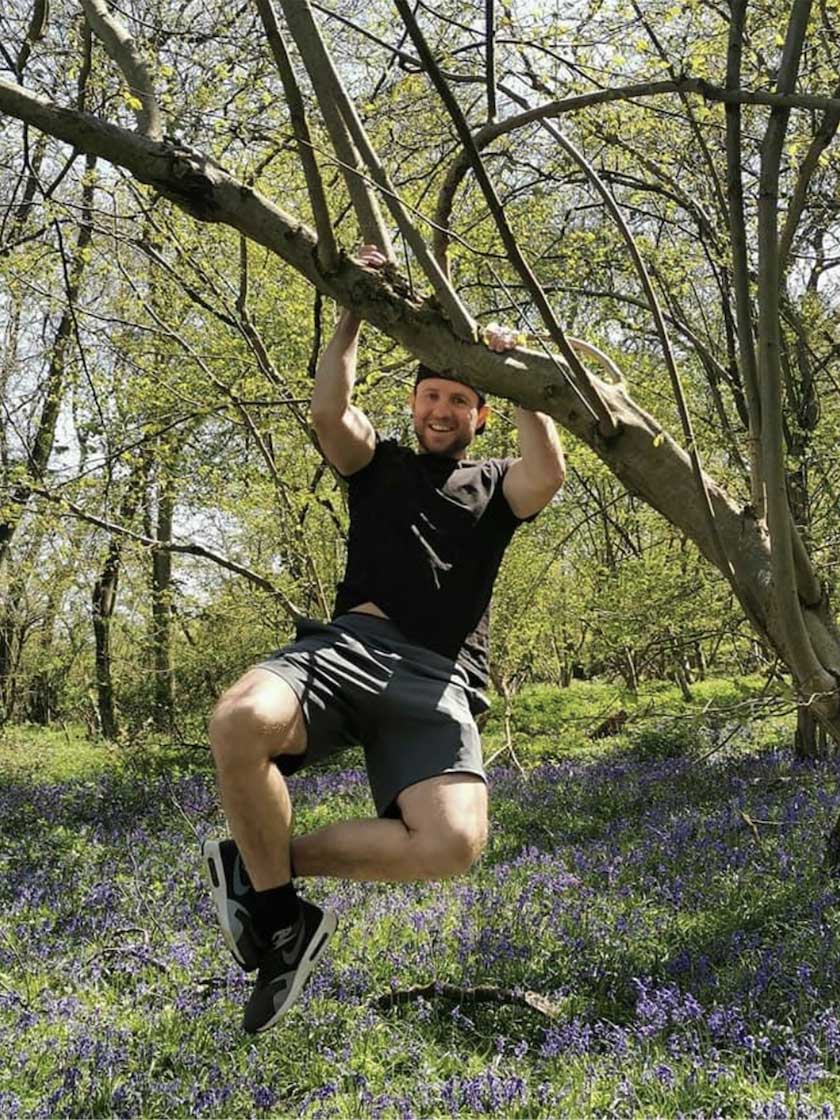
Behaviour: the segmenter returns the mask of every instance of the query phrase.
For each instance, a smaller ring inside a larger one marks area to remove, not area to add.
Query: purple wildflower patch
[[[840,1064],[840,985],[836,920],[837,893],[820,866],[820,840],[840,808],[836,776],[828,768],[799,771],[785,752],[734,756],[699,769],[684,758],[638,759],[619,754],[542,764],[524,777],[516,770],[492,771],[495,824],[487,854],[470,876],[447,884],[304,883],[303,891],[339,910],[340,930],[293,1011],[271,1035],[254,1041],[241,1034],[239,1020],[250,982],[227,956],[214,925],[195,840],[222,826],[210,772],[174,779],[112,775],[81,783],[0,786],[0,825],[4,841],[0,902],[6,921],[0,945],[0,1039],[9,1058],[0,1075],[0,1115],[402,1116],[457,1115],[549,1116],[582,1114],[595,1099],[605,1115],[677,1115],[833,1116],[831,1092]],[[358,768],[295,777],[298,828],[371,812],[365,779]],[[400,1003],[395,994],[435,983],[423,996]],[[743,818],[771,822],[757,839]]]

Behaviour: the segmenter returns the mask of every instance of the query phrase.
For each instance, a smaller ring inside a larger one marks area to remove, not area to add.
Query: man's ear
[[[491,412],[491,407],[486,403],[479,408],[476,426],[478,428],[482,428],[486,425],[487,419]]]
[[[413,414],[415,406],[416,398],[416,389],[412,389],[409,395],[408,401],[411,413]]]

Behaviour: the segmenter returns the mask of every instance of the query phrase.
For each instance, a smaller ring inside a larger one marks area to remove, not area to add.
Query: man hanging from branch
[[[211,719],[210,735],[222,801],[233,839],[204,843],[214,901],[227,945],[242,968],[259,971],[242,1024],[250,1034],[268,1029],[293,1004],[337,922],[335,914],[297,896],[292,877],[323,876],[372,881],[438,880],[467,871],[482,851],[487,835],[487,791],[475,715],[486,708],[488,616],[493,584],[505,550],[516,528],[544,508],[565,480],[564,456],[551,419],[518,408],[519,459],[473,461],[463,455],[487,421],[488,407],[478,390],[420,365],[410,404],[419,453],[379,436],[368,419],[352,402],[360,321],[345,311],[317,369],[312,400],[312,417],[324,454],[348,481],[350,522],[346,569],[329,624],[306,620],[298,625],[296,641],[249,671],[222,696]],[[292,808],[284,776],[361,743],[378,818],[340,822],[291,839]],[[514,346],[512,333],[491,327],[484,339],[497,352]],[[376,246],[361,249],[358,260],[373,270],[388,263]]]

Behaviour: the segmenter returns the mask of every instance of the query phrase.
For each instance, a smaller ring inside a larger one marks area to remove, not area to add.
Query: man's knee
[[[447,774],[411,785],[397,798],[402,817],[414,843],[415,865],[420,878],[432,880],[446,878],[465,873],[476,861],[486,845],[488,828],[488,802],[486,785],[477,775]]]
[[[209,723],[209,734],[211,749],[217,766],[255,756],[268,758],[282,753],[300,753],[305,747],[305,731],[297,699],[286,682],[264,670],[252,670],[222,695],[212,712]]]
[[[470,819],[453,822],[439,822],[420,837],[422,853],[421,862],[423,879],[435,880],[448,878],[466,873],[478,859],[486,846],[488,832],[486,814],[475,814]]]

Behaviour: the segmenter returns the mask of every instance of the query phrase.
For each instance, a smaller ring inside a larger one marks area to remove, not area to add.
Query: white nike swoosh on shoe
[[[279,945],[281,957],[284,963],[290,967],[294,965],[300,953],[305,933],[305,923],[302,917],[299,920],[297,933],[293,945],[289,949],[288,943]]]
[[[238,853],[234,860],[233,871],[233,881],[232,886],[235,897],[244,897],[251,889],[250,883],[245,881],[242,872],[242,861],[241,857]]]

